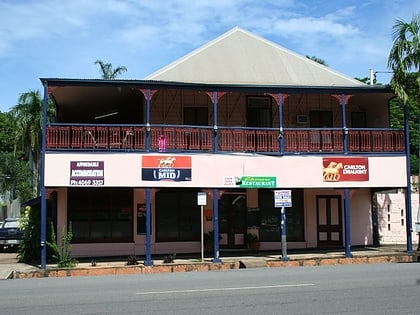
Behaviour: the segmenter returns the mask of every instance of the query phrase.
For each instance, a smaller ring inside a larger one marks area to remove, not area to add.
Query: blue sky
[[[60,78],[100,78],[99,66],[93,63],[99,59],[116,67],[122,65],[127,67],[128,71],[118,78],[125,79],[141,79],[233,28],[238,26],[303,55],[316,56],[326,61],[331,68],[353,77],[367,77],[370,67],[376,71],[387,71],[387,59],[392,43],[392,28],[397,18],[409,22],[414,14],[420,12],[420,1],[406,0],[310,0],[306,1],[280,0],[91,0],[0,0],[0,111],[5,112],[17,104],[20,94],[33,90],[42,90],[39,77]],[[377,76],[379,82],[388,83],[391,75],[379,72]]]

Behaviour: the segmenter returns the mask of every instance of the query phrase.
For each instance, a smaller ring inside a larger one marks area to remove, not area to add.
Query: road
[[[393,264],[341,265],[314,267],[259,268],[224,271],[156,274],[128,276],[49,278],[5,280],[0,282],[0,314],[177,314],[347,314],[419,314],[420,310],[420,263]]]

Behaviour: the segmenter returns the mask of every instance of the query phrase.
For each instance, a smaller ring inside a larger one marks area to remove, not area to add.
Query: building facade
[[[218,234],[211,254],[217,262],[222,251],[246,249],[246,235],[251,232],[258,236],[261,250],[280,250],[283,229],[289,248],[343,248],[350,257],[351,246],[365,246],[374,244],[374,227],[378,216],[372,208],[372,194],[382,189],[399,189],[407,187],[407,162],[404,130],[392,129],[389,124],[389,100],[395,96],[387,86],[369,86],[239,28],[235,28],[213,41],[142,80],[99,80],[43,78],[46,105],[48,97],[54,101],[57,112],[56,121],[45,126],[45,141],[43,183],[44,199],[54,200],[57,230],[62,231],[71,221],[73,232],[73,255],[77,257],[124,255],[146,255],[146,262],[152,263],[151,255],[158,254],[200,252],[202,231]],[[286,218],[285,224],[280,215],[283,205]]]

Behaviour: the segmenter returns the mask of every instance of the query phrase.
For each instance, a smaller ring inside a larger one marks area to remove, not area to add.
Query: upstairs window
[[[248,97],[247,102],[247,127],[261,127],[272,128],[272,106],[270,97]]]

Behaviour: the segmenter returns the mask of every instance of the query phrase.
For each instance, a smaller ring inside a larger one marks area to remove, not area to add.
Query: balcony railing
[[[268,128],[254,128],[220,127],[215,131],[212,127],[168,125],[75,125],[56,124],[47,126],[47,150],[122,150],[145,151],[159,151],[163,145],[166,152],[189,151],[217,151],[283,154],[298,153],[318,153],[322,152],[343,153],[345,136],[343,129],[307,129],[285,128],[281,133],[278,129]],[[394,153],[405,153],[404,131],[392,129],[347,129],[348,152],[353,153],[385,152]]]

